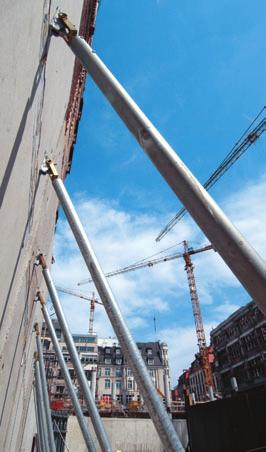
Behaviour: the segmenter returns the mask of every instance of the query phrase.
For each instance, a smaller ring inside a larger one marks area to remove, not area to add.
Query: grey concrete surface
[[[36,428],[32,404],[33,356],[36,344],[32,340],[32,329],[34,322],[42,319],[39,309],[33,301],[38,287],[44,290],[41,273],[34,265],[35,256],[40,250],[47,255],[47,261],[50,262],[56,214],[58,204],[54,191],[48,178],[39,176],[39,169],[46,153],[57,161],[59,169],[63,158],[65,139],[65,114],[68,103],[72,79],[74,58],[62,39],[52,38],[50,45],[46,64],[41,63],[40,59],[46,42],[49,13],[53,15],[56,6],[60,6],[69,13],[75,24],[79,24],[83,0],[50,0],[20,2],[13,0],[1,0],[0,34],[0,98],[1,102],[0,117],[1,154],[0,169],[0,244],[1,250],[0,273],[0,452],[8,452],[31,449],[32,436]]]
[[[104,425],[111,442],[114,451],[129,452],[164,452],[164,449],[157,433],[151,419],[131,418],[103,418]],[[68,420],[66,439],[66,445],[70,452],[86,452],[86,447],[82,436],[79,427],[77,420],[75,416],[70,416]],[[178,434],[184,448],[186,448],[188,443],[188,436],[186,420],[180,419],[172,421]],[[96,447],[97,452],[101,450],[97,442],[94,432],[92,428],[90,419],[88,419],[89,424]]]

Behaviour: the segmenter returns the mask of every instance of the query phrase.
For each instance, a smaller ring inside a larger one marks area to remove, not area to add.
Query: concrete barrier
[[[119,452],[164,452],[164,449],[151,420],[152,419],[134,418],[104,418],[103,421],[108,435],[114,451]],[[79,427],[77,420],[75,416],[70,416],[68,420],[66,439],[66,445],[70,452],[86,452],[86,447],[82,436]],[[186,448],[188,443],[188,437],[187,424],[185,419],[174,419],[173,423],[184,448]],[[89,424],[95,443],[97,451],[100,451],[91,423],[90,419],[88,419]]]

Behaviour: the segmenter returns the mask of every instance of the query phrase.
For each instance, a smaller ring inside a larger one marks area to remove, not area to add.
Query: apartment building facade
[[[102,346],[98,346],[98,361],[97,384],[96,393],[98,401],[102,400],[108,403],[112,403],[117,402],[126,407],[132,402],[138,402],[143,405],[143,402],[131,369],[127,361],[122,352],[121,348],[117,342],[110,343],[104,342]],[[138,342],[137,346],[147,367],[149,373],[156,389],[163,401],[169,407],[171,403],[170,386],[168,355],[168,348],[166,344],[158,342]]]
[[[225,396],[229,395],[236,390],[244,390],[259,385],[266,384],[266,318],[253,301],[239,309],[231,315],[211,332],[211,340],[216,358],[215,363],[215,375],[219,381],[222,393]]]
[[[144,405],[131,369],[126,360],[119,344],[115,339],[98,339],[97,334],[92,334],[73,334],[73,339],[94,398],[102,408],[113,406],[127,408],[133,401],[139,406]],[[137,344],[156,389],[163,401],[170,407],[171,403],[168,352],[167,344],[158,342],[142,342]],[[63,376],[48,332],[44,324],[42,331],[45,364],[49,395],[53,407],[72,408]],[[52,321],[72,380],[80,400],[85,410],[85,405],[82,396],[79,392],[79,387],[76,375],[59,325],[56,319]]]
[[[42,332],[43,338],[44,357],[49,395],[52,405],[55,409],[58,407],[67,408],[71,406],[71,404],[63,375],[48,332],[44,323]],[[97,335],[94,333],[90,334],[73,334],[74,342],[77,350],[93,395],[95,397],[98,354]],[[63,353],[64,359],[67,365],[72,381],[82,403],[85,406],[82,396],[79,392],[79,387],[77,377],[75,372],[63,337],[62,332],[57,320],[53,320],[53,324]],[[62,403],[56,403],[59,399]]]
[[[205,377],[204,371],[202,367],[201,360],[199,354],[195,354],[195,360],[191,364],[189,368],[185,370],[179,377],[177,386],[174,389],[174,393],[176,398],[180,397],[183,401],[185,398],[185,394],[190,394],[191,398],[191,403],[203,402],[209,400],[209,394],[206,392]],[[219,395],[219,385],[215,374],[213,372],[213,383],[214,385],[213,390],[215,396]],[[213,370],[214,370],[215,356],[214,358],[213,349],[209,346],[209,361]]]

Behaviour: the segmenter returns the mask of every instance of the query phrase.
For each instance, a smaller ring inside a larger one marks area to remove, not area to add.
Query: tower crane
[[[208,179],[203,185],[206,190],[209,190],[229,169],[247,150],[262,134],[266,129],[266,118],[263,118],[257,126],[247,134],[245,132],[237,142],[232,149],[218,167],[211,175]],[[178,212],[168,223],[161,231],[156,239],[157,242],[161,240],[177,223],[187,212],[186,208],[182,207]],[[265,108],[264,106],[259,114],[252,123],[252,125]],[[248,131],[251,126],[247,129]]]
[[[91,297],[89,297],[81,293],[74,291],[71,289],[64,288],[62,287],[56,286],[57,290],[63,293],[69,294],[82,299],[90,302],[90,309],[89,324],[89,328],[88,332],[89,334],[93,334],[93,327],[95,308],[95,304],[98,304],[103,305],[103,303],[96,299],[95,296],[94,292],[93,292]]]
[[[183,241],[184,248],[184,252],[183,256],[185,263],[185,269],[187,276],[194,318],[199,350],[199,354],[202,370],[203,368],[206,391],[210,394],[211,399],[212,397],[212,391],[214,387],[213,377],[211,365],[209,359],[209,350],[207,346],[206,339],[202,317],[201,312],[199,299],[197,291],[193,264],[191,258],[191,253],[189,252],[188,241]]]
[[[147,258],[125,267],[106,273],[105,276],[108,278],[121,274],[129,272],[134,271],[147,267],[153,267],[153,266],[161,263],[170,261],[175,259],[184,257],[184,253],[177,252],[179,253],[174,253],[169,255],[158,258],[152,259]],[[203,247],[197,249],[189,248],[188,252],[190,256],[191,255],[197,254],[201,252],[213,249],[213,246],[209,244]],[[90,278],[82,280],[77,285],[82,285],[87,283],[91,283],[93,280]]]
[[[205,246],[197,249],[189,248],[187,241],[183,241],[184,251],[183,253],[177,253],[159,258],[153,259],[144,259],[141,261],[131,265],[110,272],[106,274],[106,277],[112,277],[121,274],[141,269],[147,267],[151,267],[158,264],[179,258],[183,258],[185,262],[185,268],[187,276],[194,319],[199,352],[199,356],[204,375],[206,391],[212,398],[213,380],[212,370],[209,360],[209,350],[207,346],[203,322],[201,312],[199,299],[197,291],[193,264],[190,256],[213,249],[211,244]],[[87,279],[80,282],[79,284],[83,284],[92,282],[92,279]]]

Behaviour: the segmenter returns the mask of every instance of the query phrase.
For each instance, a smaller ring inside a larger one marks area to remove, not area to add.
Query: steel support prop
[[[39,447],[40,451],[41,452],[46,452],[45,449],[44,439],[42,427],[41,422],[41,418],[39,402],[37,394],[36,383],[36,376],[35,374],[35,379],[33,391],[34,396],[35,412],[37,428],[37,432],[38,436],[37,438],[38,444],[37,450]]]
[[[68,369],[63,356],[57,336],[46,306],[45,302],[41,294],[38,292],[38,297],[40,301],[43,315],[51,338],[56,355],[67,387],[68,393],[72,402],[79,424],[84,440],[89,452],[96,452],[96,448],[95,448],[91,434],[89,430],[89,426],[84,417],[78,398],[74,389]]]
[[[48,170],[54,188],[76,240],[84,259],[107,313],[125,356],[129,363],[137,383],[138,387],[159,435],[164,446],[167,451],[183,451],[183,448],[170,419],[157,393],[141,355],[122,316],[121,312],[109,286],[106,278],[101,268],[69,196],[62,181],[58,176],[54,163],[48,160],[47,163]],[[43,271],[50,294],[54,293],[55,289],[51,290],[52,283],[49,277],[47,267]]]
[[[194,219],[204,233],[229,267],[257,304],[261,311],[266,314],[266,263],[258,254],[230,221],[224,213],[190,171],[172,148],[148,119],[126,91],[84,39],[80,38],[71,26],[66,14],[60,13],[55,17],[52,27],[57,34],[62,35],[72,51],[80,61],[121,118],[159,171]]]
[[[47,422],[47,429],[49,445],[49,452],[56,452],[54,437],[52,420],[51,416],[51,412],[48,393],[47,386],[46,376],[44,362],[42,346],[40,337],[40,333],[38,323],[35,324],[36,340],[38,355],[40,374],[42,389],[44,404],[45,413]]]
[[[171,400],[169,386],[169,380],[168,369],[164,369],[164,377],[163,375],[164,383],[165,401],[166,406],[170,409],[171,407]]]
[[[91,392],[94,399],[95,401],[96,391],[96,377],[97,371],[96,369],[92,369],[91,374]]]
[[[36,359],[35,364],[35,371],[36,393],[37,405],[39,408],[39,420],[42,434],[41,436],[42,438],[43,448],[45,452],[49,452],[49,444],[48,431],[46,415],[45,411],[43,394],[41,380],[39,364],[39,363]]]
[[[94,429],[102,451],[107,452],[112,452],[112,448],[106,433],[103,423],[96,406],[90,390],[89,385],[87,380],[76,349],[70,330],[63,312],[61,304],[53,281],[49,270],[47,266],[44,258],[41,254],[39,257],[42,267],[42,271],[55,312],[64,336],[68,351],[79,382],[80,388],[83,394],[86,405],[91,418]]]

